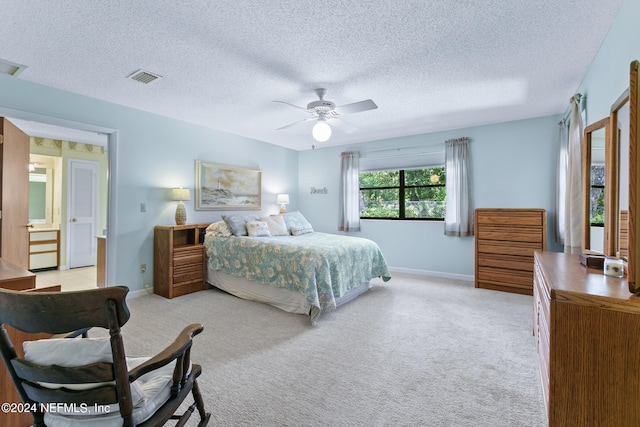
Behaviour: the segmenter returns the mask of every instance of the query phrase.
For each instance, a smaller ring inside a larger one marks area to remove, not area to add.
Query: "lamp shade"
[[[332,132],[331,128],[324,118],[320,117],[314,126],[313,125],[312,134],[314,139],[319,142],[324,142],[328,140],[331,136]]]
[[[289,195],[287,194],[278,194],[277,197],[276,202],[281,205],[280,206],[280,214],[282,214],[286,213],[286,207],[285,205],[289,203]]]
[[[277,197],[277,204],[289,204],[289,195],[287,194],[278,194]]]
[[[190,200],[190,190],[186,188],[173,188],[172,191],[172,200],[179,201],[185,201]]]

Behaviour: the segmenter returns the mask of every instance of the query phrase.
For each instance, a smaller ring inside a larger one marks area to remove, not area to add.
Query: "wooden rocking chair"
[[[190,362],[191,339],[203,330],[202,324],[188,325],[171,344],[158,354],[150,358],[126,358],[120,328],[128,321],[130,314],[125,299],[128,287],[109,287],[85,291],[29,293],[0,289],[0,348],[2,359],[23,402],[13,402],[18,410],[27,410],[32,413],[34,426],[78,425],[123,426],[161,426],[171,419],[178,419],[177,426],[183,426],[196,408],[200,417],[199,426],[206,426],[211,415],[206,413],[196,379],[201,373],[201,367]],[[19,356],[3,325],[28,333],[64,334],[64,338],[52,338],[24,342],[24,358]],[[86,338],[86,332],[93,327],[109,329],[109,338]],[[180,415],[174,415],[189,393],[195,401]]]

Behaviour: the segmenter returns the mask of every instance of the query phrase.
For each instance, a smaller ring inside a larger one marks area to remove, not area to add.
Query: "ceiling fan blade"
[[[357,127],[351,124],[346,122],[343,120],[336,117],[331,117],[327,119],[330,124],[339,130],[346,133],[352,133],[358,129]]]
[[[280,130],[285,129],[298,124],[308,121],[312,120],[316,120],[316,117],[312,117],[297,121],[284,126],[277,129],[275,130]]]
[[[376,104],[370,99],[362,101],[349,104],[334,108],[337,114],[348,114],[360,112],[374,109],[378,108]]]
[[[307,111],[307,108],[298,106],[287,102],[283,101],[274,100],[273,102],[280,103],[291,106],[295,108],[301,109]]]

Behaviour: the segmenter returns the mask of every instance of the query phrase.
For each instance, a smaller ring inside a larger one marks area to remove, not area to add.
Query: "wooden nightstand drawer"
[[[202,264],[204,260],[204,251],[203,246],[199,245],[198,246],[186,249],[182,248],[174,252],[173,262],[174,268],[185,265],[192,264]]]
[[[198,280],[203,280],[204,276],[204,271],[202,262],[195,264],[188,264],[179,266],[174,268],[173,273],[173,277],[174,283],[184,282]]]

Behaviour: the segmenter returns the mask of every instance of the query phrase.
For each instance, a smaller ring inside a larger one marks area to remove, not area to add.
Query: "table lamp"
[[[172,188],[172,200],[179,201],[176,210],[175,216],[175,220],[177,225],[185,225],[187,216],[185,206],[183,202],[190,200],[190,190],[185,188]]]

